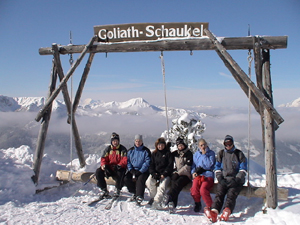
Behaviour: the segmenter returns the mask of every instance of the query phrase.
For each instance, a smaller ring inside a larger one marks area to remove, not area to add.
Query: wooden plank
[[[64,170],[59,170],[56,172],[56,176],[57,180],[62,181],[68,181],[73,180],[71,181],[87,182],[90,177],[95,173],[89,172],[72,172]],[[249,190],[247,186],[244,186],[241,192],[240,191],[240,195],[248,197],[251,197],[266,198],[266,192],[264,187],[257,187],[251,186]],[[282,200],[287,200],[288,198],[288,189],[280,188],[277,189],[279,199]],[[106,179],[108,185],[115,185],[115,181],[113,179],[109,178],[110,179]],[[183,191],[190,192],[191,184],[193,183],[191,183],[184,187]],[[217,183],[215,183],[213,189],[212,187],[211,193],[215,194],[216,193]],[[94,178],[89,182],[96,184],[97,184],[97,181],[95,175]]]
[[[216,46],[211,42],[209,38],[202,37],[200,38],[183,38],[174,40],[174,39],[161,38],[161,39],[153,41],[142,41],[128,42],[106,43],[99,43],[92,45],[88,52],[98,53],[119,52],[134,52],[169,51],[180,51],[203,50],[216,50]],[[253,49],[253,41],[252,37],[225,37],[220,39],[221,44],[228,50],[232,50]],[[287,48],[287,42],[288,36],[261,36],[261,47],[265,49],[278,49]],[[81,53],[86,45],[60,45],[59,50],[60,54],[66,54]],[[39,55],[52,55],[52,47],[43,47],[39,49]]]
[[[81,61],[93,43],[96,37],[97,36],[94,36],[87,45],[86,45],[81,54],[76,61],[72,66],[66,75],[57,88],[52,94],[47,101],[44,106],[39,112],[35,119],[37,121],[39,121],[42,117],[43,115],[52,103],[53,101],[58,95],[61,90],[66,84],[68,80],[72,75],[75,70],[79,65]]]
[[[204,30],[211,40],[215,45],[217,47],[217,51],[219,51],[225,58],[231,66],[251,90],[257,98],[264,106],[268,111],[273,119],[275,120],[278,125],[282,123],[284,120],[276,110],[270,102],[264,95],[255,85],[249,78],[245,73],[233,59],[230,55],[225,48],[209,30],[206,29]]]
[[[52,102],[49,106],[48,110],[43,114],[43,118],[39,132],[36,148],[33,161],[33,168],[34,174],[31,178],[36,185],[38,182],[41,164],[44,153],[45,142],[50,121],[52,109]],[[57,78],[57,70],[55,65],[53,61],[53,63],[51,75],[49,88],[48,97],[49,98],[55,89]]]

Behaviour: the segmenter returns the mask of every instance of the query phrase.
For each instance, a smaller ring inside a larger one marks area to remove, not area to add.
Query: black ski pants
[[[212,205],[212,208],[217,209],[219,213],[220,212],[222,208],[223,204],[224,204],[224,208],[228,207],[231,211],[232,213],[234,209],[236,204],[236,200],[239,194],[242,189],[243,185],[241,184],[237,185],[234,187],[227,187],[223,185],[219,184],[217,186],[217,191],[215,196],[214,201]],[[224,203],[225,195],[226,197],[225,203]]]
[[[149,175],[149,173],[147,172],[140,174],[134,181],[132,178],[132,174],[129,172],[128,171],[125,177],[124,182],[127,187],[129,192],[134,194],[137,196],[142,196],[140,197],[144,198],[145,189],[146,187],[145,183]]]
[[[121,190],[124,184],[125,169],[122,168],[122,169],[114,171],[114,170],[106,168],[105,170],[102,170],[101,167],[96,170],[97,186],[102,190],[107,190],[107,184],[105,178],[105,177],[107,178],[112,177],[115,181],[115,186],[117,190]]]
[[[179,176],[178,174],[173,174],[171,177],[171,186],[168,192],[168,195],[170,195],[174,204],[175,208],[177,205],[178,201],[178,197],[183,188],[189,183],[191,182],[191,181],[188,176],[183,175]]]

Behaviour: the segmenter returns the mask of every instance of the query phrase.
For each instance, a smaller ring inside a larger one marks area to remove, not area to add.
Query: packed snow
[[[145,205],[149,199],[148,191],[146,191],[144,204],[141,208],[128,200],[130,196],[126,187],[123,187],[121,196],[119,201],[114,203],[113,207],[109,210],[103,209],[109,200],[105,200],[92,207],[88,206],[86,202],[90,201],[96,198],[99,193],[99,191],[95,184],[91,183],[71,182],[44,191],[36,194],[36,190],[54,186],[59,184],[55,177],[56,171],[60,170],[85,171],[94,172],[99,165],[100,160],[100,156],[96,155],[86,155],[87,167],[80,169],[77,158],[67,165],[53,160],[45,154],[42,164],[39,183],[36,187],[31,180],[33,173],[32,169],[33,151],[30,147],[23,145],[18,148],[0,149],[0,172],[1,176],[0,189],[0,223],[3,224],[153,224],[157,225],[162,224],[207,224],[210,222],[203,216],[203,211],[196,213],[193,210],[193,201],[189,192],[185,191],[180,194],[179,199],[178,206],[175,214],[169,214],[167,210],[152,210]],[[241,196],[238,197],[235,210],[228,222],[218,222],[215,224],[277,224],[290,224],[292,225],[299,224],[300,192],[300,174],[296,173],[278,174],[278,186],[289,190],[289,196],[287,201],[279,201],[277,209],[272,209],[268,208],[265,214],[262,210],[264,206],[263,199],[257,198],[248,198]],[[252,163],[251,166],[255,166],[254,173],[250,175],[251,184],[255,186],[265,186],[265,175],[261,173],[262,168],[258,168],[258,164]],[[111,193],[113,192],[114,186],[109,186]]]

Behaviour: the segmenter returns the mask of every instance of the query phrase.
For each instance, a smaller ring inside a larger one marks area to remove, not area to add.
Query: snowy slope
[[[192,198],[188,192],[182,192],[179,197],[179,201],[176,214],[171,215],[164,210],[158,211],[149,209],[147,206],[139,207],[127,199],[131,196],[123,186],[121,200],[114,204],[111,210],[104,210],[105,202],[99,203],[94,207],[90,207],[82,202],[91,200],[95,198],[99,192],[98,188],[93,184],[71,183],[36,194],[34,194],[35,189],[45,186],[50,186],[57,182],[55,179],[55,172],[59,169],[65,169],[69,170],[70,164],[66,165],[52,160],[47,156],[44,158],[41,173],[41,180],[39,186],[35,187],[30,178],[32,174],[31,166],[32,160],[32,150],[26,146],[21,146],[18,148],[0,149],[0,172],[1,176],[0,189],[0,224],[123,224],[153,224],[157,225],[164,224],[195,224],[199,225],[208,223],[202,212],[198,213],[193,212],[193,203]],[[300,196],[300,183],[299,185],[300,174],[297,173],[281,174],[278,177],[278,185],[289,189],[289,201],[280,201],[277,209],[268,209],[267,214],[263,214],[261,210],[263,206],[263,199],[255,198],[248,199],[240,196],[238,199],[235,211],[231,217],[229,222],[218,222],[215,224],[254,224],[258,225],[277,224],[293,225],[298,223],[299,218]],[[99,163],[99,156],[95,155],[90,155],[87,159],[88,166],[82,170],[94,171]],[[265,175],[256,173],[250,176],[251,184],[257,186],[265,185]],[[72,165],[75,171],[78,167],[78,160],[73,160]],[[148,191],[146,191],[145,200],[149,199]],[[109,190],[113,191],[114,187],[109,186]],[[256,171],[260,171],[259,167]]]

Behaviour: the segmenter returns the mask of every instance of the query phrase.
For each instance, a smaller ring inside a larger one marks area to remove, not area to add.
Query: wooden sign
[[[190,23],[146,23],[130,24],[110,25],[94,26],[94,34],[97,35],[99,42],[117,42],[130,41],[151,40],[155,40],[163,38],[178,38],[201,37],[205,36],[204,29],[208,29],[208,23],[192,22]]]

